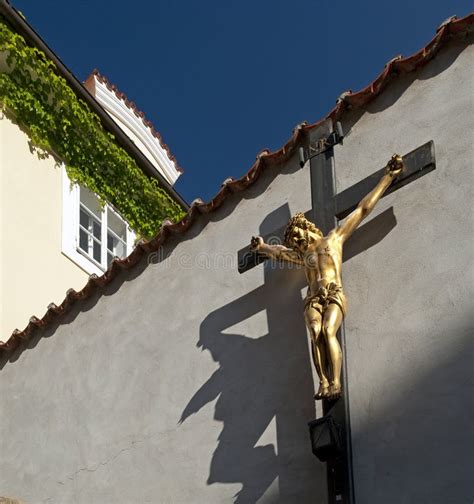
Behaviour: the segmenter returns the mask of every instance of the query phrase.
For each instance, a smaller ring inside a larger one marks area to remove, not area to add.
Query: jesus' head
[[[291,218],[285,230],[284,241],[287,246],[298,251],[299,252],[304,253],[310,243],[320,240],[323,236],[323,233],[310,221],[305,217],[303,213],[298,213]]]

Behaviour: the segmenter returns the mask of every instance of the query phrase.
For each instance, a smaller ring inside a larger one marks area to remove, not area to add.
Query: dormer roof
[[[163,141],[161,136],[150,121],[146,119],[145,114],[137,108],[134,102],[130,101],[125,94],[121,91],[96,69],[95,69],[84,82],[85,87],[95,98],[124,133],[128,136],[161,175],[173,186],[182,171],[167,145]]]

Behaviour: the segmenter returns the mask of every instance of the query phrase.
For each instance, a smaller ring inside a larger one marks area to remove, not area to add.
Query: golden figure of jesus
[[[285,232],[284,241],[287,246],[266,244],[261,237],[253,237],[251,241],[251,249],[270,258],[296,263],[304,266],[308,284],[308,290],[304,305],[305,322],[310,333],[313,360],[319,379],[319,387],[314,399],[337,399],[341,394],[342,351],[337,336],[337,332],[347,312],[347,304],[342,285],[342,255],[344,243],[373,209],[380,198],[403,169],[403,161],[399,155],[394,155],[387,164],[385,174],[374,189],[361,200],[358,206],[352,213],[325,236],[314,224],[305,218],[304,214],[299,213],[290,219]]]

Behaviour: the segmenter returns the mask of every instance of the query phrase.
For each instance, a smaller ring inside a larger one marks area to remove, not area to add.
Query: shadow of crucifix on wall
[[[303,268],[268,262],[264,264],[264,283],[245,295],[209,314],[201,323],[198,347],[209,351],[212,357],[220,366],[192,397],[182,413],[180,423],[217,398],[214,417],[224,424],[212,457],[207,484],[220,483],[242,483],[242,489],[236,494],[234,502],[238,504],[256,503],[277,479],[278,490],[271,502],[317,502],[325,496],[325,467],[312,457],[307,431],[307,421],[314,417],[314,386],[303,314],[302,291],[306,284]],[[393,210],[389,209],[361,228],[352,245],[347,247],[348,257],[352,256],[383,238],[396,225]],[[242,334],[230,334],[224,331],[262,311],[266,313],[268,333],[260,338],[252,338]],[[259,232],[264,235],[290,218],[289,206],[285,204],[270,214],[261,224]],[[274,420],[276,443],[260,444],[260,439]],[[362,233],[364,246],[358,245]]]

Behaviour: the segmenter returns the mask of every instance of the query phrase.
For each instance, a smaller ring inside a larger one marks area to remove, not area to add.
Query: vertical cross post
[[[354,504],[354,500],[349,407],[345,343],[344,324],[342,324],[338,334],[343,356],[343,363],[341,380],[343,393],[337,401],[323,400],[323,412],[324,416],[330,415],[340,430],[341,446],[341,453],[335,458],[327,461],[328,503]],[[325,235],[334,228],[337,223],[335,208],[334,154],[334,148],[330,146],[324,149],[324,139],[318,138],[316,143],[322,146],[320,153],[310,157],[311,196],[312,202],[311,219]],[[313,139],[309,138],[310,144],[307,151],[311,152],[311,144]],[[332,132],[328,131],[327,136]]]

